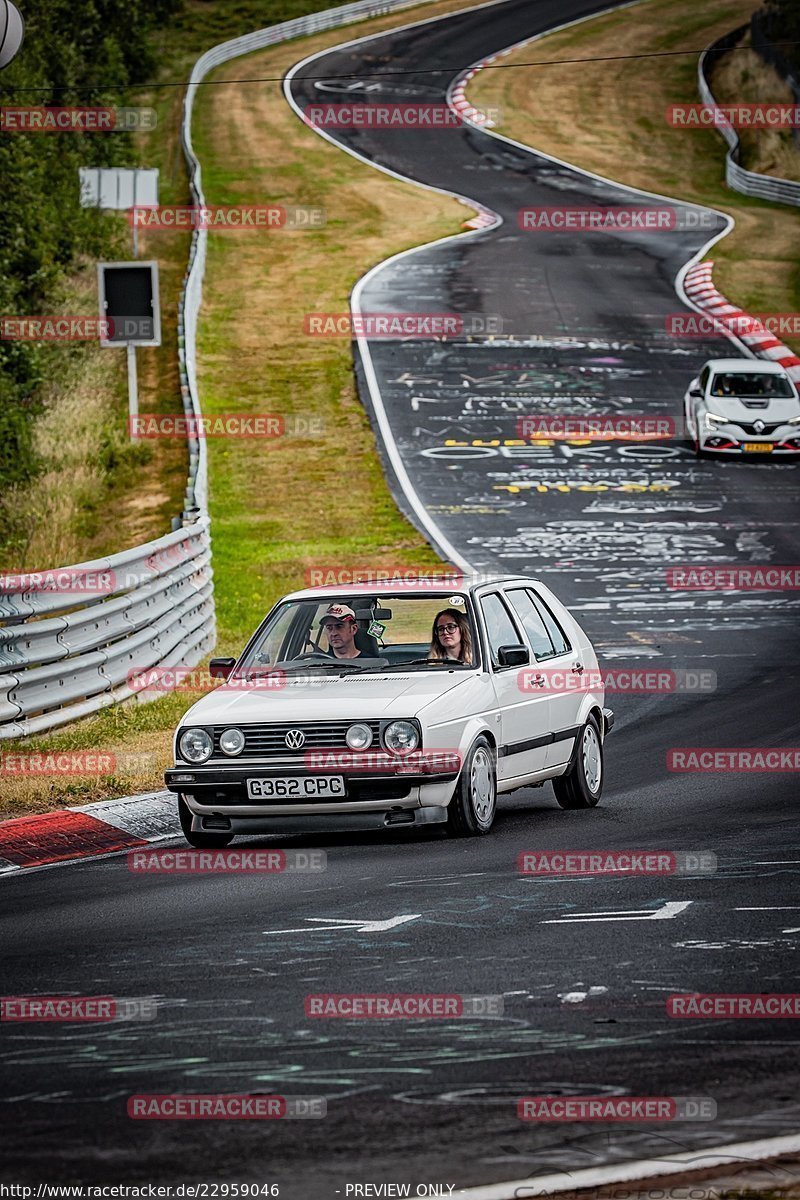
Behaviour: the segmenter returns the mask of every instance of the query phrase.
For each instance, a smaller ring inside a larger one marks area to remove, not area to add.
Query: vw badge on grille
[[[301,749],[305,742],[305,735],[303,731],[298,729],[290,729],[285,736],[285,742],[288,748],[295,750]]]

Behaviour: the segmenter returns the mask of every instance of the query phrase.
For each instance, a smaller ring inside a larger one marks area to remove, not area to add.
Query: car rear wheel
[[[603,748],[598,725],[594,717],[590,716],[579,733],[571,765],[565,774],[553,779],[553,786],[558,804],[565,809],[582,809],[595,806],[600,799],[603,783]]]
[[[233,839],[234,834],[221,832],[215,833],[193,832],[191,828],[192,820],[192,814],[183,797],[178,796],[178,809],[181,828],[186,841],[192,846],[199,849],[221,849],[227,847]]]
[[[497,789],[494,751],[486,738],[481,735],[473,744],[462,769],[455,793],[448,807],[447,832],[452,836],[479,836],[489,832],[494,821],[497,804]]]

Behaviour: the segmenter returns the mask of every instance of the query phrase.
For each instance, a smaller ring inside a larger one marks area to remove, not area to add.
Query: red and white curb
[[[731,303],[717,289],[712,282],[713,260],[696,264],[688,269],[683,280],[683,286],[687,296],[694,305],[712,317],[719,324],[720,332],[732,334],[758,356],[777,362],[784,367],[793,380],[800,381],[800,360],[790,348],[786,346],[759,322]]]
[[[168,791],[112,800],[0,822],[0,876],[17,873],[21,870],[119,853],[176,836],[181,832],[177,814],[176,798]]]
[[[466,98],[466,87],[470,81],[486,63],[493,61],[499,55],[493,55],[460,76],[449,92],[447,98],[448,104],[463,120],[481,128],[493,128],[495,124],[488,114],[472,105]],[[478,209],[478,215],[464,222],[462,228],[479,229],[494,227],[498,223],[497,214],[473,202]]]

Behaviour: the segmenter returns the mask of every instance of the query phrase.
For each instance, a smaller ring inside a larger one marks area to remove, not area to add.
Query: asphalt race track
[[[159,997],[156,1019],[103,1025],[5,1024],[0,1029],[4,1139],[2,1178],[26,1182],[275,1182],[290,1200],[334,1200],[350,1184],[397,1182],[465,1186],[690,1150],[795,1132],[800,1114],[796,1021],[669,1018],[665,998],[674,992],[792,992],[800,921],[796,775],[669,773],[665,755],[672,746],[797,746],[797,602],[792,592],[730,594],[669,592],[663,570],[679,563],[797,563],[796,467],[782,464],[696,461],[679,437],[665,444],[501,453],[519,415],[540,411],[610,411],[680,415],[680,399],[693,369],[709,355],[732,352],[727,342],[680,344],[664,332],[664,316],[682,309],[672,284],[679,269],[722,226],[651,236],[533,234],[516,227],[518,207],[632,197],[467,128],[438,133],[356,131],[331,134],[360,154],[409,177],[471,197],[503,216],[503,225],[406,256],[372,276],[360,296],[363,311],[469,311],[503,316],[509,336],[490,342],[372,342],[369,348],[396,441],[414,486],[448,542],[476,569],[536,572],[568,602],[597,643],[602,660],[715,671],[717,690],[704,694],[609,697],[619,721],[607,745],[605,799],[589,812],[559,810],[549,785],[504,799],[491,837],[449,842],[439,832],[284,839],[286,847],[324,849],[328,864],[322,875],[180,877],[130,872],[124,856],[0,878],[3,995],[42,992]],[[299,105],[319,98],[315,83],[338,74],[448,66],[451,70],[382,82],[381,98],[442,100],[458,66],[600,6],[512,1],[327,53],[299,70],[292,85]],[[654,1124],[522,1123],[515,1109],[520,1095],[554,1094],[711,1097],[717,1118]],[[128,1096],[169,1093],[282,1093],[327,1099],[326,1118],[258,1122],[130,1121]],[[719,870],[676,876],[538,879],[518,875],[521,850],[633,849],[711,851]],[[303,997],[318,993],[454,993],[503,996],[504,1016],[420,1022],[308,1019]],[[577,490],[603,480],[607,491]]]

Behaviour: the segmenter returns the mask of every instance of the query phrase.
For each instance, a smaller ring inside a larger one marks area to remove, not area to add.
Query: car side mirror
[[[702,389],[698,387],[694,387],[689,390],[689,394],[691,397],[698,398],[702,399],[704,394]]]
[[[519,644],[501,646],[498,650],[498,662],[501,667],[508,666],[521,666],[528,665],[530,661],[530,653],[527,647]]]
[[[214,678],[227,679],[230,675],[236,662],[236,658],[214,658],[210,660],[209,667],[210,676]]]

